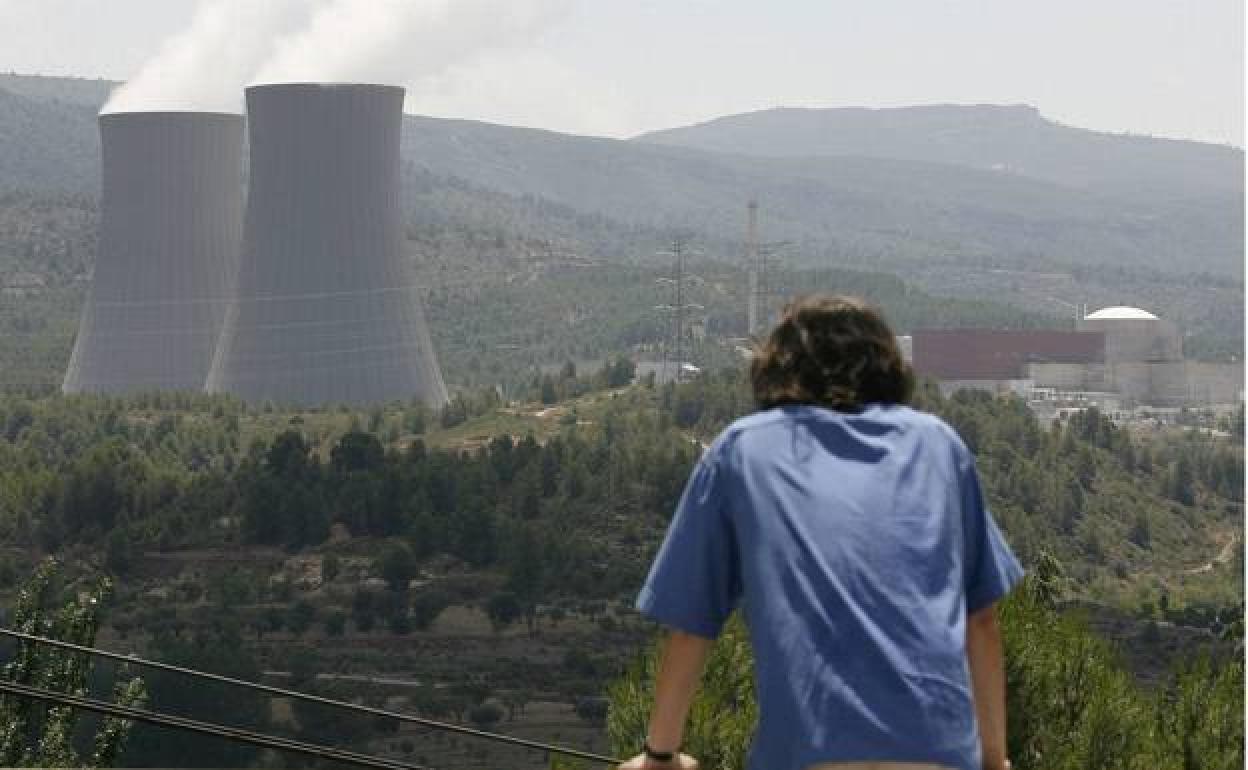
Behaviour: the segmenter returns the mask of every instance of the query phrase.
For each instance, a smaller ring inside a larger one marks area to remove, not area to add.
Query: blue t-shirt
[[[711,639],[740,602],[753,644],[760,717],[748,765],[753,770],[800,770],[820,762],[879,761],[936,763],[961,770],[981,770],[981,759],[965,643],[967,614],[995,602],[1022,578],[1023,571],[985,507],[971,454],[952,429],[935,417],[906,407],[873,405],[854,415],[812,406],[782,406],[738,420],[720,435],[696,466],[638,601],[638,609],[656,622]]]

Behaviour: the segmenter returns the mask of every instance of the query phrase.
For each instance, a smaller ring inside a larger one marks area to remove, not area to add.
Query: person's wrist
[[[660,763],[670,763],[676,758],[677,749],[665,750],[655,749],[648,739],[643,745],[643,753],[649,760]]]

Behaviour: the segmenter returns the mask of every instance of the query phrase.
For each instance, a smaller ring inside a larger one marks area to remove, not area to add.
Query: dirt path
[[[1184,574],[1199,574],[1212,571],[1216,565],[1224,564],[1230,561],[1234,557],[1235,549],[1239,542],[1239,537],[1238,533],[1231,532],[1228,540],[1214,557],[1212,561],[1195,568],[1184,570]]]

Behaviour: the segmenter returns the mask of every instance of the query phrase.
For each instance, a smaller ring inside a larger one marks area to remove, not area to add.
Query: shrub
[[[422,630],[429,628],[443,610],[452,604],[452,600],[449,594],[439,589],[434,588],[419,591],[411,601],[411,620],[415,628]]]
[[[488,701],[468,709],[468,720],[481,729],[488,729],[500,721],[503,717],[505,713],[504,709],[496,703]]]

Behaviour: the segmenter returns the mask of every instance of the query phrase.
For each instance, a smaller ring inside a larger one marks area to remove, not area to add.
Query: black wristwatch
[[[675,756],[675,752],[670,751],[666,752],[660,752],[653,749],[647,741],[644,745],[643,750],[644,755],[649,759],[659,762],[667,763],[672,761]]]

